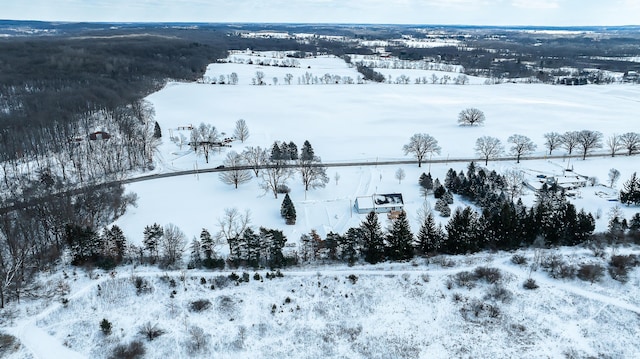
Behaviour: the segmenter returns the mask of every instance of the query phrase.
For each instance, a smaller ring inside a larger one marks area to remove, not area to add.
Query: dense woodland
[[[12,35],[0,38],[0,167],[3,176],[0,185],[0,307],[9,299],[17,299],[32,292],[30,277],[58,260],[66,248],[71,248],[74,263],[111,267],[123,260],[160,261],[160,248],[164,248],[163,263],[172,264],[181,249],[179,228],[161,228],[164,235],[145,234],[145,239],[157,238],[156,247],[127,249],[118,230],[98,231],[123,213],[129,205],[135,204],[135,194],[126,194],[118,181],[131,172],[152,167],[154,147],[159,136],[152,108],[143,98],[162,87],[167,80],[192,81],[201,78],[208,64],[226,56],[228,49],[294,50],[302,54],[373,54],[373,50],[353,41],[339,41],[319,36],[303,42],[292,39],[254,38],[241,36],[246,31],[271,30],[348,36],[354,39],[393,39],[404,35],[421,36],[425,30],[412,27],[368,26],[331,26],[203,25],[196,27],[141,25],[19,23],[41,31],[29,36],[15,32],[16,24],[0,21],[0,32]],[[541,198],[538,207],[529,209],[505,199],[488,174],[470,169],[466,175],[448,182],[446,191],[466,196],[482,209],[480,216],[470,209],[455,211],[447,228],[436,228],[432,238],[422,231],[414,237],[400,226],[385,234],[375,226],[374,214],[358,229],[320,239],[311,234],[302,240],[303,248],[293,258],[284,258],[281,251],[286,240],[278,231],[262,228],[256,233],[241,231],[231,236],[230,265],[279,266],[313,258],[372,262],[407,259],[417,254],[440,253],[466,253],[483,249],[509,249],[530,244],[542,237],[547,245],[583,243],[591,233],[594,221],[562,200],[552,188],[547,199]],[[628,45],[634,41],[632,31],[595,39],[590,37],[562,39],[540,35],[534,42],[544,46],[532,46],[532,39],[488,29],[467,29],[476,35],[458,38],[457,30],[449,30],[453,39],[464,39],[464,46],[422,49],[390,47],[389,51],[403,60],[417,59],[464,66],[466,73],[498,78],[532,76],[547,78],[541,69],[566,67],[591,68],[624,72],[640,70],[637,63],[594,59],[593,57],[638,56],[638,50]],[[224,266],[203,243],[192,245],[192,266]],[[361,64],[358,69],[369,79],[382,80],[375,70]],[[485,207],[483,196],[497,196],[499,206]],[[563,223],[575,223],[576,228],[557,227]],[[251,242],[261,249],[249,250]],[[509,61],[494,61],[508,56]],[[513,238],[525,238],[516,243]]]

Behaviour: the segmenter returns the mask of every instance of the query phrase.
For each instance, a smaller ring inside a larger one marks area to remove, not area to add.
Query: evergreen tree
[[[283,153],[280,146],[279,146],[277,142],[274,142],[271,149],[270,158],[269,158],[271,162],[276,162],[280,161],[285,160]]]
[[[309,141],[307,140],[306,139],[301,150],[300,159],[302,161],[313,161],[315,157],[315,154],[313,149]]]
[[[159,123],[156,121],[155,123],[153,137],[154,138],[158,139],[162,137],[161,129]]]
[[[570,203],[566,203],[565,207],[560,220],[563,224],[561,233],[560,234],[560,244],[565,245],[573,246],[580,243],[577,236],[578,230],[578,215],[576,209],[574,205]]]
[[[433,180],[430,173],[427,174],[423,173],[422,174],[419,179],[419,185],[423,188],[428,191],[432,190],[434,186],[433,181]]]
[[[436,179],[436,180],[434,183],[434,198],[439,199],[446,193],[446,190],[444,186],[440,185],[438,179]]]
[[[342,241],[342,237],[338,234],[333,232],[329,232],[325,239],[325,245],[326,257],[330,260],[334,261],[338,259],[338,249],[339,245]]]
[[[281,206],[281,215],[285,220],[287,225],[291,225],[295,224],[296,220],[296,211],[294,206],[290,198],[288,192],[285,196]]]
[[[359,254],[359,241],[363,236],[360,228],[350,228],[345,235],[340,237],[340,241],[338,245],[340,256],[341,259],[345,261],[350,265],[352,265],[358,260]]]
[[[254,232],[251,228],[247,228],[242,235],[242,241],[246,246],[246,257],[244,258],[249,266],[256,268],[261,265],[261,255],[263,251],[261,244],[261,239],[259,235]]]
[[[283,268],[286,264],[286,260],[282,251],[286,243],[287,239],[284,235],[282,231],[279,230],[267,229],[261,226],[260,231],[260,237],[262,242],[266,244],[266,246],[268,253],[267,265],[272,269],[277,268]]]
[[[454,202],[453,194],[448,190],[447,190],[442,197],[443,200],[448,204],[453,204]]]
[[[72,259],[72,264],[77,265],[96,260],[101,251],[103,238],[96,233],[91,227],[84,227],[72,224],[65,225],[65,239],[71,251]]]
[[[296,144],[292,141],[290,141],[287,147],[288,151],[288,156],[290,160],[296,160],[299,158],[298,153],[298,149]]]
[[[478,240],[480,229],[480,225],[477,214],[468,206],[463,209],[457,208],[454,214],[445,227],[447,232],[447,238],[442,247],[443,253],[450,254],[464,254],[477,251],[481,246]]]
[[[417,237],[416,248],[420,254],[427,255],[439,253],[441,245],[444,239],[445,235],[441,225],[436,225],[433,215],[430,212],[424,219]]]
[[[591,213],[586,213],[582,208],[577,216],[577,229],[575,235],[575,243],[578,244],[586,242],[588,238],[592,235],[595,228],[595,220]]]
[[[629,180],[624,183],[623,188],[620,192],[620,202],[624,204],[631,205],[631,204],[636,205],[640,205],[640,179],[636,175],[635,171],[632,176]]]
[[[451,168],[450,168],[447,173],[444,182],[444,187],[447,189],[451,190],[455,193],[457,193],[457,189],[455,187],[454,182],[455,180],[458,176],[457,172]]]
[[[120,227],[116,225],[112,225],[111,229],[105,229],[103,237],[104,237],[104,244],[105,248],[104,255],[114,260],[115,264],[119,264],[123,259],[125,255],[126,249],[126,239]]]
[[[154,225],[149,226],[145,226],[144,233],[143,231],[144,239],[143,237],[144,248],[149,254],[149,256],[152,262],[155,262],[158,258],[159,247],[160,241],[164,233],[163,227],[156,223],[152,224]]]
[[[202,246],[200,241],[199,241],[194,237],[191,242],[190,246],[190,259],[188,264],[188,268],[200,268],[202,264],[201,247]]]
[[[445,199],[441,198],[436,201],[435,208],[434,206],[435,210],[439,212],[441,217],[448,217],[451,215],[451,211]]]
[[[212,236],[211,235],[207,229],[203,228],[200,235],[200,242],[203,254],[204,254],[204,258],[205,260],[209,260],[213,258],[214,248],[213,250],[214,245]]]
[[[413,245],[414,237],[411,231],[409,223],[405,211],[401,211],[397,219],[394,220],[391,227],[388,231],[386,238],[387,244],[386,248],[387,252],[387,257],[391,260],[407,260],[413,258]]]
[[[384,237],[378,221],[378,214],[372,211],[367,216],[360,226],[361,233],[363,237],[362,239],[364,258],[368,263],[374,264],[380,262],[384,259]]]
[[[560,244],[561,235],[563,231],[564,225],[562,222],[566,206],[566,199],[564,193],[556,185],[548,186],[545,183],[540,190],[536,193],[535,218],[535,224],[539,229],[539,233],[544,237],[546,245],[556,245]]]

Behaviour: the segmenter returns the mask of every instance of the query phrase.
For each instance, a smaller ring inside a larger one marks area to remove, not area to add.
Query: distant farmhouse
[[[574,174],[576,175],[553,176],[549,176],[539,175],[536,179],[538,180],[531,182],[525,182],[526,187],[530,189],[535,191],[539,191],[545,183],[547,186],[556,185],[565,190],[573,190],[578,189],[582,187],[586,187],[588,180],[587,176],[580,175]]]
[[[402,194],[398,193],[391,194],[376,194],[369,196],[356,197],[354,208],[358,214],[365,214],[371,212],[382,213],[402,211],[404,206]]]

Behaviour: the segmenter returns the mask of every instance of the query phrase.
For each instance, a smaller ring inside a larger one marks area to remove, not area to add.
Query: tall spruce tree
[[[365,260],[369,263],[374,264],[383,261],[384,257],[384,237],[378,219],[378,214],[372,211],[366,217],[360,226],[362,236],[363,249]]]
[[[465,254],[477,251],[481,247],[481,243],[478,243],[480,229],[480,225],[477,213],[468,206],[463,209],[457,208],[454,214],[445,227],[447,232],[447,238],[442,247],[443,253],[450,254]]]
[[[154,127],[154,129],[153,138],[154,138],[158,139],[162,137],[161,129],[159,124],[156,120]]]
[[[353,265],[358,259],[360,254],[359,241],[363,236],[361,232],[361,228],[349,228],[345,235],[340,237],[340,241],[338,244],[340,258],[348,263],[349,265]]]
[[[152,226],[145,226],[143,233],[144,239],[143,237],[144,248],[148,253],[151,261],[154,262],[158,259],[159,247],[160,241],[164,233],[164,228],[155,222]]]
[[[640,205],[640,180],[637,176],[635,171],[632,176],[629,180],[624,183],[623,188],[620,192],[620,202],[624,204],[631,205],[631,204],[636,205]]]
[[[188,268],[200,268],[202,264],[201,245],[200,241],[199,241],[194,237],[191,242],[189,248],[190,246],[190,259],[188,264]]]
[[[411,231],[409,223],[405,211],[401,211],[397,219],[394,220],[391,227],[388,231],[386,238],[387,245],[386,246],[387,257],[391,260],[407,260],[412,258],[414,254],[414,250],[413,245],[414,237]]]
[[[294,225],[296,221],[296,211],[294,206],[290,198],[288,192],[285,196],[283,201],[281,205],[281,216],[284,218],[287,225]]]
[[[428,213],[425,217],[416,239],[416,248],[419,253],[423,255],[430,255],[439,253],[441,244],[444,241],[445,235],[441,225],[436,225],[436,223],[432,213]]]

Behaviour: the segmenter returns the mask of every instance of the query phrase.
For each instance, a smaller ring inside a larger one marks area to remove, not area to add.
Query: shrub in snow
[[[557,255],[550,255],[545,257],[541,261],[541,267],[549,273],[551,277],[556,278],[566,278],[571,279],[575,277],[576,270],[575,266],[567,263],[563,260],[561,256]]]
[[[279,194],[286,194],[290,193],[291,189],[286,185],[282,184],[276,187],[276,192]]]
[[[210,335],[205,332],[201,327],[195,326],[191,326],[188,331],[189,336],[189,340],[187,344],[188,352],[191,355],[205,350],[207,345],[209,341],[209,337]]]
[[[145,353],[145,349],[143,343],[137,340],[131,342],[127,344],[120,344],[115,347],[112,354],[108,359],[136,359],[143,358]]]
[[[511,259],[512,263],[519,265],[525,265],[527,262],[527,258],[522,255],[516,254],[514,255],[513,255]]]
[[[599,264],[583,264],[577,271],[577,276],[579,279],[593,283],[600,280],[604,275],[604,267]]]
[[[4,334],[0,334],[0,356],[4,357],[5,354],[8,355],[14,352],[15,352],[20,345],[16,340],[16,338],[10,335]]]
[[[143,278],[138,276],[136,276],[132,278],[133,283],[136,289],[136,293],[137,295],[149,293],[153,290],[149,282]]]
[[[475,287],[476,286],[475,279],[476,281],[476,277],[473,273],[466,271],[461,271],[463,272],[456,273],[453,277],[453,283],[454,283],[459,287],[465,287],[470,289]]]
[[[474,322],[487,321],[492,321],[500,316],[500,310],[497,306],[483,302],[477,299],[476,299],[465,302],[465,303],[460,310],[462,316],[465,320]]]
[[[628,280],[628,270],[633,267],[638,265],[638,258],[634,255],[613,255],[610,260],[608,269],[609,273],[613,279],[617,280],[624,283]]]
[[[512,297],[512,293],[501,285],[493,285],[489,290],[485,296],[485,299],[499,301],[505,303],[511,302]]]
[[[149,342],[165,333],[165,331],[161,329],[156,325],[158,324],[151,324],[151,322],[146,322],[146,323],[142,325],[139,329],[139,334],[140,334],[147,338]]]
[[[358,277],[356,275],[352,274],[347,277],[352,284],[356,284],[357,280],[358,282]]]
[[[498,268],[485,267],[481,266],[476,268],[474,272],[475,277],[479,280],[485,280],[487,283],[494,284],[501,280],[502,275]]]
[[[194,312],[201,312],[210,308],[211,307],[211,303],[209,300],[205,299],[199,299],[201,300],[192,301],[189,306],[189,309]]]
[[[523,287],[524,288],[529,290],[533,290],[539,288],[539,287],[533,278],[529,278],[524,282]]]
[[[110,322],[105,318],[100,322],[100,328],[103,334],[106,336],[110,335],[112,331],[112,323]]]

